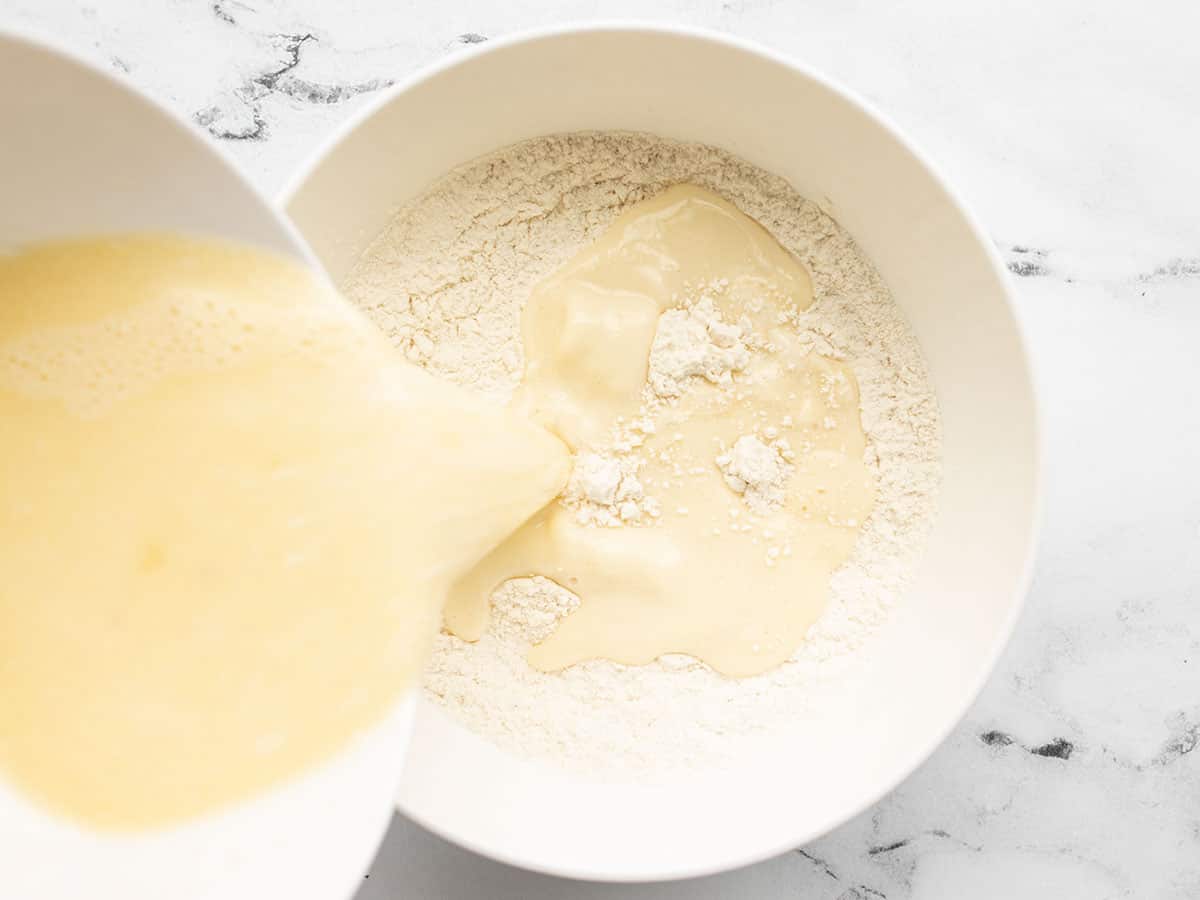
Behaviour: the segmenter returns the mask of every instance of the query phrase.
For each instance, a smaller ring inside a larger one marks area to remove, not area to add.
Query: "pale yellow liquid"
[[[812,304],[811,282],[805,268],[761,227],[721,197],[696,187],[681,184],[629,209],[594,243],[533,291],[523,318],[526,373],[515,404],[554,430],[575,450],[602,445],[619,421],[638,415],[658,317],[696,285],[723,279],[722,311],[729,322],[744,316],[771,344],[724,390],[701,381],[663,411],[641,451],[647,462],[639,476],[648,494],[661,500],[662,516],[634,527],[599,528],[577,523],[571,511],[556,503],[526,525],[455,586],[445,614],[446,627],[463,638],[476,641],[488,623],[488,596],[497,585],[512,577],[543,575],[578,594],[582,602],[528,657],[534,667],[553,671],[593,657],[640,665],[668,653],[689,653],[731,677],[758,674],[788,659],[826,605],[831,573],[849,557],[874,497],[873,485],[863,460],[865,444],[853,371],[841,362],[803,353],[780,315]],[[797,454],[781,505],[755,515],[727,485],[713,459],[742,436],[769,430],[788,441]]]
[[[46,245],[0,261],[0,771],[34,800],[91,826],[123,829],[165,825],[246,798],[336,753],[353,735],[379,720],[418,676],[448,585],[562,489],[569,457],[560,441],[515,414],[488,409],[394,358],[380,337],[332,291],[294,263],[245,248],[171,237],[134,237]]]

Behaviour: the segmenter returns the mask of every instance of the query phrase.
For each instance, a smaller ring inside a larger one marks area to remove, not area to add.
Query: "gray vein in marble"
[[[794,852],[811,863],[815,867],[828,877],[838,881],[838,876],[826,861],[810,853],[803,848],[797,848]]]
[[[1160,767],[1166,766],[1176,762],[1194,751],[1200,744],[1200,721],[1190,721],[1185,713],[1180,712],[1173,717],[1175,731],[1164,744],[1161,751],[1150,761],[1150,765]]]
[[[888,853],[904,847],[908,845],[909,839],[903,839],[888,844],[870,847],[867,851],[868,855],[873,856],[884,853]]]
[[[1046,743],[1031,747],[1021,746],[1030,754],[1042,757],[1060,759],[1064,761],[1068,760],[1075,751],[1075,745],[1064,738],[1058,737]],[[1010,734],[996,730],[990,730],[979,735],[982,742],[990,747],[1005,748],[1017,742]]]
[[[1200,277],[1200,257],[1193,258],[1177,258],[1170,261],[1138,276],[1138,280],[1144,282],[1150,282],[1167,279],[1175,279]]]
[[[270,128],[262,110],[262,100],[269,94],[283,95],[303,103],[327,105],[339,103],[356,96],[390,86],[394,80],[387,78],[374,78],[361,81],[341,83],[315,81],[292,74],[302,63],[302,51],[306,44],[320,40],[312,31],[300,33],[272,33],[264,36],[281,60],[277,66],[250,77],[233,90],[233,96],[243,104],[250,121],[243,124],[223,124],[227,118],[233,118],[231,111],[219,103],[193,113],[194,120],[216,138],[233,141],[263,141],[269,137]],[[233,27],[240,27],[239,20],[230,10],[236,6],[247,9],[244,5],[217,1],[212,6],[213,15],[221,22]]]
[[[981,741],[990,746],[1006,746],[1010,745],[1014,742],[1013,738],[1009,735],[999,731],[991,730],[980,735]]]
[[[887,894],[883,891],[863,883],[857,883],[849,886],[842,892],[836,895],[836,900],[868,900],[873,897],[877,900],[886,900]],[[803,848],[798,848],[793,852],[810,864],[814,870],[837,883],[841,883],[845,880],[823,859],[812,854]]]
[[[1016,245],[1010,248],[1012,253],[1019,257],[1006,263],[1009,271],[1020,277],[1048,276],[1049,271],[1043,263],[1046,254],[1045,250],[1035,249]]]
[[[995,241],[997,247],[1008,256],[1006,267],[1008,271],[1019,278],[1053,278],[1069,284],[1082,281],[1113,283],[1121,278],[1105,272],[1102,276],[1096,273],[1088,274],[1084,271],[1077,271],[1071,274],[1063,274],[1061,262],[1056,266],[1051,263],[1051,250],[1016,244],[1007,246]],[[1184,281],[1200,277],[1200,256],[1190,257],[1176,257],[1126,277],[1129,282],[1144,285],[1175,281]]]
[[[856,885],[838,896],[837,900],[886,900],[887,895],[882,892],[865,885]]]
[[[1031,754],[1043,757],[1060,759],[1065,761],[1069,759],[1075,748],[1072,743],[1062,738],[1057,738],[1047,743],[1028,750]]]
[[[229,10],[231,4],[218,0],[212,4],[212,11],[217,18],[231,25],[236,25],[237,21]]]

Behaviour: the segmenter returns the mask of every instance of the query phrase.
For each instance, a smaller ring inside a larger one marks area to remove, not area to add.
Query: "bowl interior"
[[[0,120],[5,124],[0,146],[0,253],[35,240],[157,229],[242,240],[305,260],[311,254],[289,222],[265,200],[195,131],[107,74],[37,42],[0,33],[0,82],[17,87],[0,95]],[[3,847],[5,896],[52,899],[91,896],[126,900],[239,896],[344,897],[356,889],[391,815],[391,806],[379,792],[395,782],[411,723],[412,700],[406,700],[391,718],[358,739],[345,753],[293,781],[228,810],[174,828],[126,837],[95,834],[40,811],[0,778],[0,843]],[[2,297],[0,303],[21,302],[19,297]]]
[[[601,27],[555,31],[503,42],[449,62],[399,88],[355,120],[301,174],[284,199],[291,216],[336,280],[399,205],[452,167],[506,144],[549,132],[624,128],[717,145],[781,176],[833,214],[873,259],[909,318],[926,355],[944,419],[944,476],[938,520],[914,587],[878,640],[865,682],[802,741],[784,742],[770,759],[752,758],[728,770],[683,773],[657,784],[593,784],[505,754],[424,703],[399,794],[400,809],[449,839],[504,861],[563,875],[617,880],[680,877],[741,865],[811,839],[861,810],[902,779],[936,747],[974,699],[1009,633],[1025,591],[1036,515],[1036,413],[1026,360],[999,263],[983,235],[922,159],[888,125],[824,81],[764,52],[721,38],[676,30]]]

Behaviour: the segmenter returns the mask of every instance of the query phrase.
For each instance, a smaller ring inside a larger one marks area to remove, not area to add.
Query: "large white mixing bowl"
[[[1033,387],[1003,268],[984,233],[919,152],[888,122],[841,89],[793,62],[737,40],[675,28],[595,26],[551,30],[493,43],[453,57],[392,90],[349,122],[300,173],[282,201],[322,262],[337,280],[398,205],[459,163],[513,142],[547,133],[595,129],[628,129],[717,145],[788,179],[800,192],[824,205],[872,257],[913,326],[928,360],[944,419],[944,473],[939,516],[917,579],[875,649],[866,681],[838,715],[804,741],[781,742],[776,754],[658,784],[596,784],[506,754],[459,726],[432,704],[423,704],[399,795],[399,809],[441,835],[499,860],[561,875],[613,880],[659,879],[695,875],[747,864],[811,840],[872,804],[928,757],[973,702],[1011,631],[1027,588],[1038,507],[1038,435]]]

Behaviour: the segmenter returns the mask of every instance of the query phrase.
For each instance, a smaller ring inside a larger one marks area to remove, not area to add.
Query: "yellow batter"
[[[477,640],[488,623],[488,598],[495,587],[511,577],[544,575],[579,595],[581,603],[528,657],[533,666],[552,671],[593,657],[640,665],[667,653],[688,653],[730,676],[756,675],[790,657],[825,606],[831,573],[849,557],[874,498],[860,419],[857,386],[850,366],[799,349],[787,320],[814,302],[807,270],[756,223],[718,195],[681,184],[627,210],[599,239],[535,289],[523,313],[526,373],[515,404],[559,434],[574,450],[608,449],[621,426],[638,417],[654,419],[641,447],[638,479],[660,514],[612,529],[580,523],[569,508],[556,503],[525,526],[454,587],[445,615],[448,629],[467,640]],[[684,304],[703,285],[712,285],[723,320],[755,336],[757,349],[725,385],[694,378],[682,396],[645,407],[650,352],[663,313]],[[748,507],[721,468],[742,438],[751,439],[785,474],[777,504]]]
[[[299,265],[251,249],[173,237],[126,237],[46,245],[0,261],[0,768],[32,798],[91,826],[120,829],[164,825],[245,798],[335,753],[351,736],[380,719],[419,672],[447,585],[562,489],[570,462],[559,440],[511,413],[488,409],[395,358],[369,325]]]

